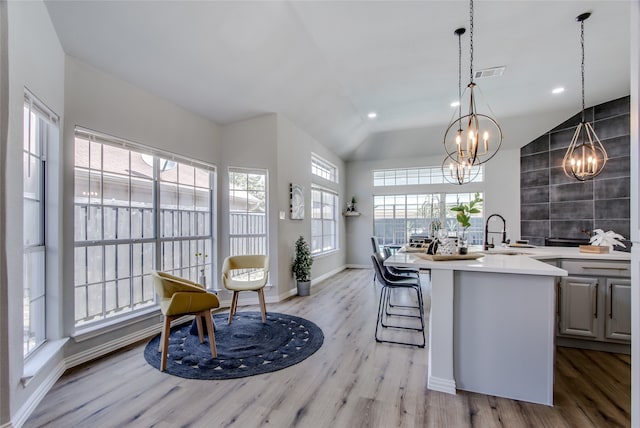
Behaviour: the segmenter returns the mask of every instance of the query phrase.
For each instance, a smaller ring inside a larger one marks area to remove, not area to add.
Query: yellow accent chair
[[[219,300],[216,295],[205,290],[200,284],[160,271],[152,271],[155,290],[158,295],[161,311],[164,316],[164,323],[161,335],[159,349],[162,353],[160,370],[165,372],[168,349],[171,321],[185,315],[195,315],[200,343],[204,343],[204,338],[201,318],[205,318],[212,357],[217,357],[214,328],[211,314],[211,310],[219,307]]]
[[[232,317],[236,313],[238,296],[239,292],[244,291],[254,291],[258,293],[260,304],[263,324],[266,323],[266,307],[264,293],[264,288],[268,280],[269,264],[269,257],[265,255],[240,255],[227,257],[224,261],[222,269],[222,281],[225,288],[233,292],[232,302],[229,314],[228,324],[232,324]],[[242,273],[231,274],[235,270],[240,270]]]

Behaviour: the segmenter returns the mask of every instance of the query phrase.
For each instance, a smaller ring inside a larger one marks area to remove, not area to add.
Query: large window
[[[313,175],[314,175],[335,183],[338,183],[338,171],[336,166],[320,157],[314,154],[313,153],[311,164],[311,171]]]
[[[411,235],[432,235],[437,228],[445,230],[451,235],[457,235],[462,231],[456,219],[455,212],[451,211],[452,207],[461,203],[469,203],[474,197],[476,193],[427,193],[425,194],[407,194],[374,196],[374,235],[378,238],[381,245],[398,244],[405,244]],[[471,227],[466,231],[470,244],[483,244],[483,212],[471,215]]]
[[[267,170],[254,170],[238,168],[230,168],[229,173],[229,223],[230,245],[230,255],[261,254],[267,255],[267,226],[268,222],[267,209],[268,194],[267,189]]]
[[[211,195],[215,180],[215,171],[212,167],[159,154],[117,139],[77,129],[75,141],[75,206],[74,211],[75,243],[75,320],[77,325],[103,320],[155,304],[155,295],[150,272],[154,267],[198,282],[201,272],[212,278],[212,228],[213,208]]]
[[[313,186],[311,192],[311,200],[312,204],[311,211],[311,254],[317,255],[333,251],[338,249],[337,244],[338,240],[337,233],[338,194],[329,190]]]
[[[407,168],[393,169],[373,170],[373,187],[415,185],[444,184],[454,182],[445,178],[441,167],[423,167],[419,168]],[[483,182],[483,166],[478,166],[473,169],[471,174],[473,178],[471,182]]]
[[[50,134],[58,132],[57,117],[40,104],[30,93],[25,94],[23,130],[23,291],[23,355],[28,355],[46,340],[46,248],[45,230],[46,208],[45,183],[46,172],[46,152]]]

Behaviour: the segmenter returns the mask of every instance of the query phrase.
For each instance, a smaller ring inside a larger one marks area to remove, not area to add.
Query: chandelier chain
[[[474,14],[473,5],[473,0],[470,0],[470,81],[472,84],[473,80],[473,35],[474,25],[473,18]]]
[[[582,55],[581,60],[581,87],[582,109],[582,122],[585,122],[585,89],[584,91],[585,85],[585,59],[584,36],[584,19],[581,23],[581,34],[580,38],[581,46],[581,51]]]
[[[461,62],[462,54],[461,39],[462,33],[458,33],[459,43],[459,51],[458,84],[458,107],[459,113],[458,115],[460,119],[462,116],[461,111],[462,107],[461,103],[462,99],[462,92],[461,87],[462,83],[461,70]]]

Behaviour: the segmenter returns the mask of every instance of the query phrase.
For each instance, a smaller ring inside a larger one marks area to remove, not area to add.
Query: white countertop
[[[484,256],[475,260],[460,260],[438,261],[425,260],[411,253],[398,252],[385,260],[385,265],[401,267],[418,267],[428,269],[434,269],[504,273],[549,276],[567,276],[566,270],[545,263],[540,260],[567,259],[582,259],[612,261],[623,261],[630,260],[630,253],[614,251],[607,254],[580,253],[577,247],[502,248],[502,247],[483,252]]]

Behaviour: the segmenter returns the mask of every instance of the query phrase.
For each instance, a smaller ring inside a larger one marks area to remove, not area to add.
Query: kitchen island
[[[458,389],[548,405],[553,405],[553,383],[555,344],[556,302],[556,278],[567,276],[567,271],[545,262],[566,259],[629,260],[628,253],[594,254],[580,253],[577,248],[544,247],[528,249],[499,248],[489,252],[479,259],[473,260],[434,261],[425,259],[416,254],[399,252],[386,260],[385,265],[403,267],[418,267],[431,270],[431,307],[429,319],[429,389],[455,394]]]

